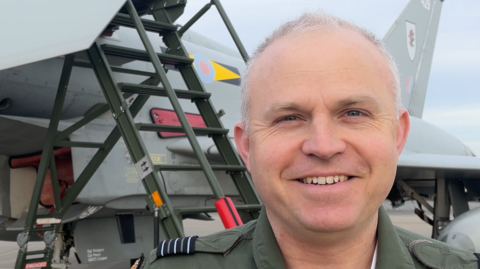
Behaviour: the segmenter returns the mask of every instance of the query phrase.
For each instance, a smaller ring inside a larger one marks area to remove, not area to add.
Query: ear
[[[408,112],[406,109],[402,108],[399,112],[399,116],[397,128],[397,156],[399,156],[403,150],[404,147],[407,140],[408,135],[410,127],[410,120]]]
[[[248,136],[245,130],[245,127],[243,123],[240,122],[235,125],[234,130],[234,136],[237,149],[248,170],[250,171],[249,154],[250,144]]]

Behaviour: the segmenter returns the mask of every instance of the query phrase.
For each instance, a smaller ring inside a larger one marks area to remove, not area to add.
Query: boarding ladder
[[[31,268],[52,268],[52,260],[54,240],[62,228],[62,218],[116,143],[120,138],[124,140],[132,160],[136,165],[145,190],[148,195],[147,202],[149,208],[154,215],[154,244],[158,246],[159,236],[158,226],[161,226],[167,238],[175,238],[184,236],[182,227],[177,215],[193,213],[218,211],[227,229],[241,224],[237,210],[248,212],[251,218],[257,218],[262,203],[257,195],[248,172],[236,152],[228,136],[228,129],[224,128],[209,98],[211,94],[206,92],[193,67],[193,62],[182,44],[181,35],[215,4],[245,61],[248,57],[219,0],[213,0],[204,7],[187,23],[182,27],[172,24],[182,14],[187,0],[169,0],[143,1],[148,7],[136,8],[132,0],[127,0],[124,6],[109,24],[136,29],[146,49],[141,50],[95,43],[86,51],[90,64],[76,62],[74,54],[66,56],[43,151],[38,169],[36,181],[23,232],[16,237],[20,248],[17,257],[15,269]],[[74,66],[92,68],[98,80],[107,104],[61,132],[57,132],[71,72]],[[158,171],[203,171],[217,200],[214,207],[173,208]],[[153,165],[139,131],[185,133],[196,155],[199,165]],[[60,147],[72,147],[97,148],[98,150],[72,186],[65,194],[61,195],[56,173],[54,149]],[[182,126],[176,126],[136,123],[134,119],[150,96],[167,96]],[[68,141],[67,136],[110,110],[117,125],[103,143]],[[222,170],[230,174],[245,204],[236,206],[224,195],[214,174],[213,170]],[[110,66],[105,55],[111,55],[150,62],[154,65],[155,73]],[[49,214],[39,215],[37,211],[46,175],[50,169],[54,200],[54,206]],[[200,146],[196,136],[204,135],[211,137],[224,161],[224,165],[210,165]],[[188,99],[195,103],[206,127],[191,127],[178,99]],[[167,78],[164,65],[175,66],[183,78],[188,90],[173,89]],[[149,77],[140,84],[122,83],[116,82],[111,72],[141,75]],[[164,53],[156,53],[145,31],[155,32],[162,36],[167,49]],[[45,248],[39,251],[28,251],[27,244],[32,234],[43,232]],[[155,20],[140,19],[139,12],[150,13]],[[125,100],[134,94],[139,95],[129,107]]]

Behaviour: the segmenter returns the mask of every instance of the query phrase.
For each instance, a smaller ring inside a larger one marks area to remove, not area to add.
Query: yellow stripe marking
[[[233,79],[237,79],[241,77],[239,75],[220,65],[210,60],[210,62],[212,65],[215,71],[215,81],[226,80]]]

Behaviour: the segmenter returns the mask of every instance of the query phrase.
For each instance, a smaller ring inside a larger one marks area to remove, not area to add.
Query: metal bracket
[[[434,210],[432,206],[421,196],[412,188],[406,183],[401,179],[396,179],[395,181],[400,188],[404,190],[406,194],[423,205],[426,208],[433,214],[434,214]]]
[[[184,5],[188,2],[185,0],[160,0],[162,1],[158,1],[151,6],[150,9],[152,11],[156,11],[181,5]]]
[[[125,113],[125,112],[128,108],[128,104],[125,100],[122,103],[121,107],[120,105],[120,113],[117,114],[113,113],[112,112],[112,117],[113,115],[114,119],[116,119],[121,116],[121,115]]]
[[[120,110],[123,112],[121,113],[125,113],[125,112],[128,108],[128,103],[124,100],[122,103],[122,104],[120,108]]]
[[[427,216],[426,216],[424,211],[420,209],[416,208],[415,207],[414,213],[421,219],[428,224],[432,226],[433,226],[433,220]]]
[[[224,110],[225,109],[220,109],[217,114],[218,118],[220,118],[226,114]]]
[[[171,216],[170,212],[166,206],[165,205],[161,205],[163,206],[158,207],[159,211],[159,217],[160,219],[164,219],[170,216]]]
[[[57,235],[54,231],[46,231],[44,234],[44,241],[46,245],[47,248],[52,249],[53,249],[53,243]]]
[[[30,239],[30,237],[28,233],[22,232],[17,235],[17,243],[20,249],[20,251],[25,252],[27,251],[27,246],[28,242]]]

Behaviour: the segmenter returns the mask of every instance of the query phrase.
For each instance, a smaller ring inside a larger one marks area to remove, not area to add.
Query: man
[[[242,122],[235,125],[235,138],[238,150],[252,176],[254,183],[265,206],[258,220],[239,227],[196,240],[195,255],[175,255],[163,257],[153,250],[144,268],[403,268],[477,268],[477,259],[473,253],[452,248],[439,242],[421,237],[393,226],[381,205],[391,188],[395,177],[397,160],[406,142],[410,124],[407,110],[401,107],[398,72],[395,64],[381,42],[363,29],[335,17],[323,14],[307,14],[283,25],[261,44],[248,64],[242,87]]]

